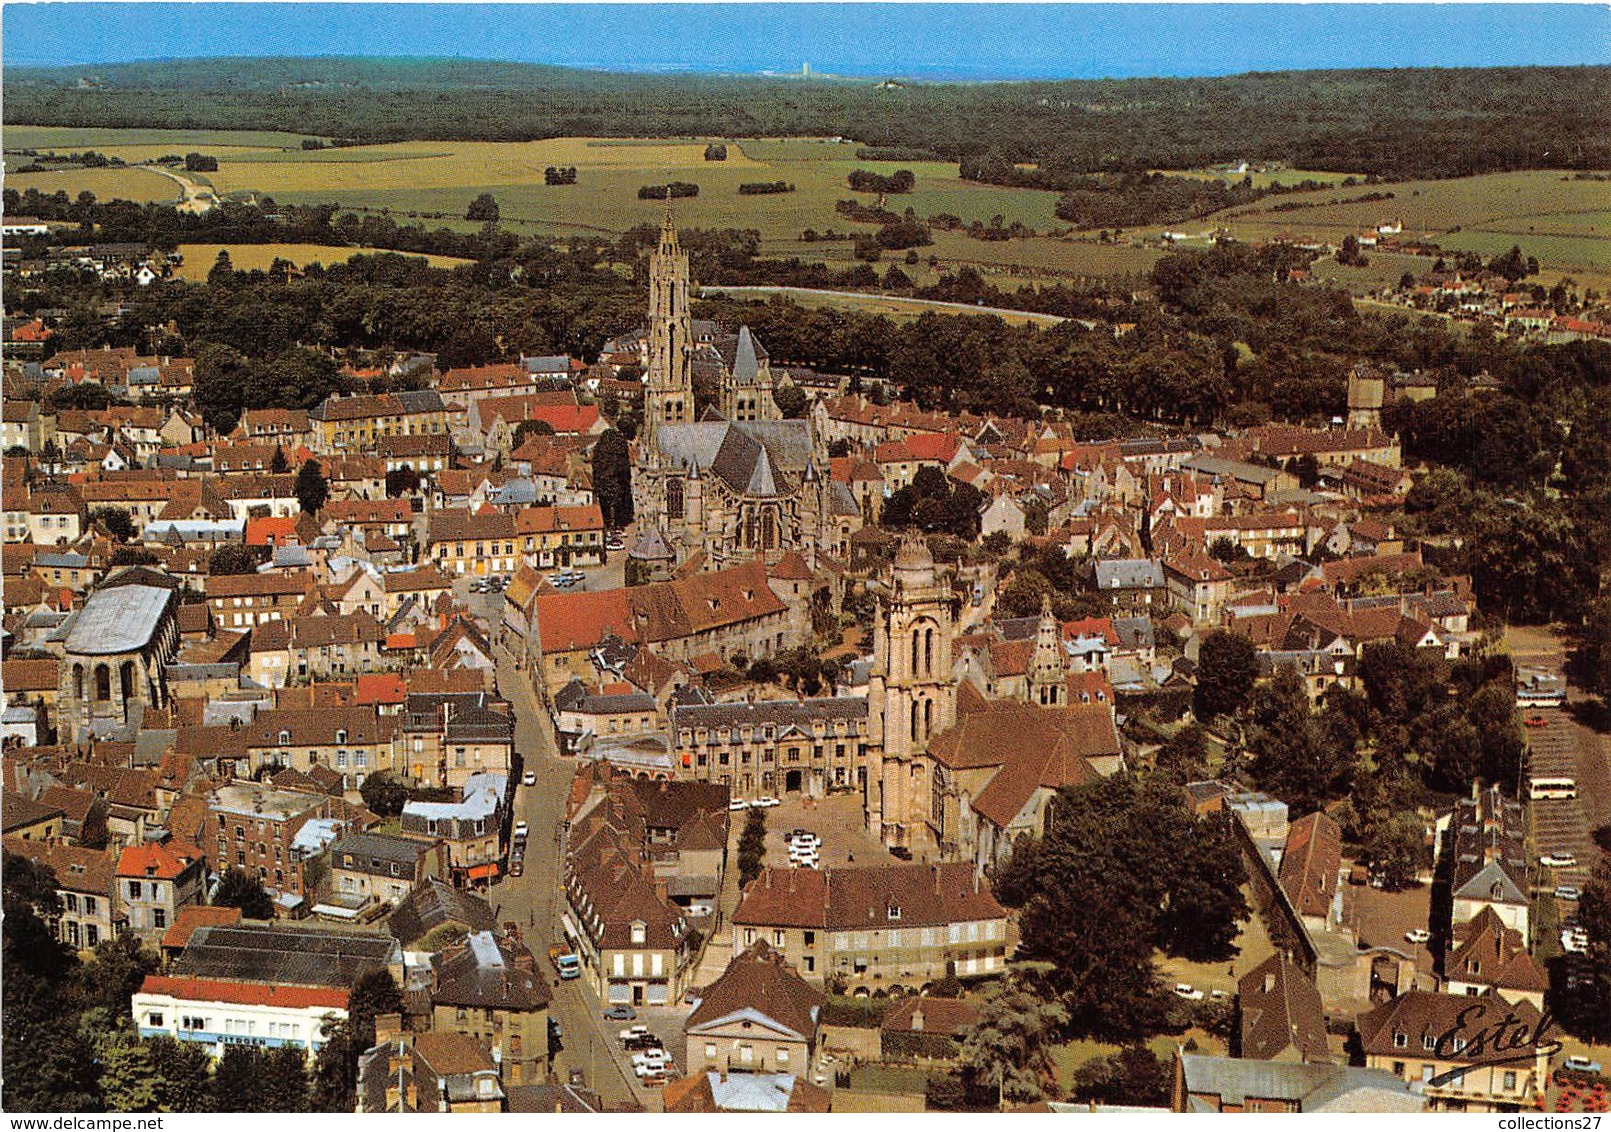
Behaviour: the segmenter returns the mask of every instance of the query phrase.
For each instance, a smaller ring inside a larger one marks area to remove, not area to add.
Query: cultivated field
[[[284,259],[302,268],[315,262],[327,265],[344,262],[358,254],[378,254],[371,249],[334,247],[296,243],[276,243],[272,244],[183,244],[178,249],[185,259],[178,273],[182,279],[203,282],[214,265],[221,250],[228,250],[232,267],[238,271],[267,270],[276,259]],[[455,257],[433,255],[413,257],[427,259],[434,267],[451,267],[469,262]]]
[[[1256,239],[1284,233],[1295,237],[1312,236],[1339,242],[1346,235],[1396,219],[1403,223],[1403,239],[1425,239],[1449,250],[1470,250],[1485,255],[1501,254],[1516,245],[1538,258],[1549,272],[1578,273],[1578,277],[1611,275],[1611,181],[1577,180],[1574,174],[1559,171],[1525,171],[1439,181],[1417,181],[1321,190],[1270,198],[1182,226],[1192,232],[1222,225],[1239,238]],[[1393,193],[1392,200],[1360,201],[1367,193]],[[1314,201],[1296,210],[1290,205]]]
[[[4,135],[7,147],[69,152],[92,149],[135,163],[182,151],[217,156],[220,168],[204,178],[221,194],[270,196],[282,203],[337,203],[352,208],[389,211],[401,220],[473,230],[463,216],[469,201],[484,191],[498,199],[503,224],[525,234],[614,236],[638,224],[658,223],[664,204],[636,198],[639,186],[677,180],[696,183],[701,193],[677,203],[678,222],[687,227],[756,229],[765,252],[836,264],[853,263],[850,243],[802,243],[803,231],[870,232],[835,213],[834,202],[853,197],[868,205],[877,198],[850,192],[845,177],[856,167],[887,174],[905,167],[916,175],[916,191],[887,198],[886,207],[926,217],[947,212],[969,223],[1018,222],[1044,233],[1064,227],[1054,214],[1057,193],[964,183],[951,162],[860,162],[856,142],[827,138],[729,139],[726,162],[704,161],[705,139],[564,138],[518,143],[424,141],[303,151],[301,135],[247,131],[97,130],[10,126]],[[1404,236],[1492,256],[1516,244],[1542,261],[1545,283],[1567,273],[1586,283],[1611,278],[1611,184],[1549,170],[1342,188],[1343,174],[1294,169],[1254,174],[1255,183],[1324,180],[1326,189],[1274,197],[1171,228],[1198,236],[1203,246],[1219,226],[1246,240],[1283,234],[1332,240],[1392,220],[1403,222]],[[900,253],[888,257],[921,283],[935,277],[926,264],[933,254],[944,268],[973,265],[1004,287],[1076,277],[1144,274],[1162,253],[1152,247],[1103,245],[1050,236],[999,242],[977,241],[955,232],[939,232],[912,269]],[[130,168],[12,176],[11,185],[146,200],[173,200],[173,186],[147,172]],[[1317,269],[1359,291],[1394,280],[1404,269],[1424,271],[1427,263],[1377,255],[1366,270]],[[783,180],[796,186],[790,194],[739,196],[741,182]],[[546,186],[543,172],[548,165],[577,167],[576,186]],[[1199,169],[1184,175],[1240,180],[1238,175]],[[1365,195],[1391,192],[1392,200],[1364,201]],[[1161,234],[1159,227],[1132,233],[1139,238]]]
[[[180,196],[179,186],[172,180],[146,169],[136,167],[87,169],[70,167],[59,171],[24,174],[8,174],[5,179],[6,185],[20,192],[33,188],[47,195],[63,190],[74,199],[84,190],[93,193],[97,200],[125,199],[140,203],[177,201]]]

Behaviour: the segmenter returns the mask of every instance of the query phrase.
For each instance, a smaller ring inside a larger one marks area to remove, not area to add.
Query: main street
[[[513,705],[516,724],[515,740],[526,770],[536,774],[536,786],[517,786],[514,817],[527,821],[530,831],[522,877],[503,879],[489,894],[500,920],[517,922],[542,970],[547,973],[553,998],[549,1014],[562,1025],[562,1048],[554,1058],[555,1078],[566,1082],[574,1069],[583,1073],[587,1087],[597,1090],[606,1106],[640,1108],[654,1099],[637,1085],[613,1027],[603,1022],[601,1005],[583,987],[583,980],[559,981],[546,954],[550,945],[564,941],[560,920],[562,908],[562,864],[559,858],[561,828],[574,762],[558,755],[550,717],[536,697],[516,656],[500,644],[498,648],[498,689]],[[495,638],[499,635],[502,621],[493,618]]]

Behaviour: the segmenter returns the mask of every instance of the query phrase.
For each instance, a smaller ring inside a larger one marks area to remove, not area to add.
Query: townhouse
[[[260,711],[240,728],[247,758],[254,773],[264,767],[293,768],[306,774],[317,766],[340,774],[348,789],[357,789],[370,773],[393,769],[399,728],[397,716],[379,714],[373,706],[278,708]]]
[[[206,599],[217,625],[229,629],[249,629],[254,626],[292,616],[318,581],[311,571],[275,571],[263,573],[211,576],[207,579]]]
[[[206,869],[202,851],[180,842],[147,842],[123,848],[114,871],[117,897],[129,929],[150,943],[156,943],[175,921],[180,907],[202,903],[206,878]]]
[[[515,514],[514,531],[520,552],[526,563],[539,569],[558,567],[602,565],[605,559],[605,527],[600,507],[596,503],[583,506],[543,506],[523,508]]]
[[[448,692],[407,694],[400,717],[397,769],[415,781],[462,791],[472,779],[487,775],[508,776],[513,765],[514,723],[509,703],[482,692]]]
[[[252,782],[228,782],[217,785],[206,795],[206,809],[202,824],[201,845],[217,872],[234,867],[257,877],[285,911],[303,907],[309,894],[305,887],[306,854],[298,847],[297,836],[309,822],[348,823],[355,808],[332,796],[276,788]]]
[[[117,850],[84,848],[59,840],[25,840],[8,835],[4,841],[5,853],[22,856],[53,871],[62,909],[52,925],[56,938],[73,951],[93,949],[102,941],[112,939],[127,928],[127,915],[119,905],[116,878],[120,855]]]
[[[504,798],[508,781],[505,775],[485,774],[469,776],[457,802],[428,802],[410,801],[404,804],[399,833],[406,838],[443,843],[447,846],[452,877],[455,883],[487,886],[501,871],[501,830],[505,807]]]
[[[766,868],[745,890],[731,921],[732,947],[737,954],[762,939],[807,979],[844,991],[881,989],[893,994],[951,974],[964,977],[1003,970],[1008,952],[1008,914],[968,862],[823,869]]]
[[[374,904],[400,905],[415,885],[429,877],[442,876],[448,872],[445,847],[390,835],[361,831],[344,834],[327,847],[328,879],[324,901],[313,909],[317,915],[328,909],[343,917],[360,916]]]
[[[339,679],[395,668],[395,662],[384,654],[382,647],[387,637],[384,627],[366,611],[349,615],[331,614],[285,618],[260,624],[252,632],[249,671],[253,679],[264,686],[276,688],[312,680]]]
[[[1533,1108],[1548,1086],[1548,1066],[1554,1044],[1546,1040],[1547,1025],[1538,1009],[1527,999],[1513,1004],[1491,992],[1477,996],[1413,990],[1386,1001],[1358,1019],[1356,1025],[1367,1068],[1387,1071],[1405,1083],[1418,1084],[1432,1111],[1480,1113],[1514,1112]],[[1480,1041],[1479,1036],[1502,1024],[1507,1042],[1516,1039],[1519,1044],[1499,1050],[1492,1039]]]
[[[809,1073],[813,1063],[826,996],[807,981],[764,941],[758,941],[733,958],[717,981],[702,989],[683,1027],[687,1054],[687,1074],[694,1077],[709,1071],[756,1073]]]
[[[510,1085],[535,1084],[545,1080],[549,1064],[548,990],[533,953],[516,941],[486,932],[476,932],[432,956],[429,992],[432,1030],[438,1034],[461,1034],[487,1044]]]
[[[317,452],[328,454],[345,450],[373,451],[380,440],[387,437],[449,434],[463,417],[461,412],[445,405],[439,393],[434,390],[420,390],[374,395],[350,395],[332,394],[318,406],[308,411],[311,446]]]
[[[495,510],[476,512],[459,509],[443,509],[431,513],[424,553],[443,572],[461,575],[468,573],[480,576],[492,574],[512,576],[521,561],[514,518],[507,513]]]

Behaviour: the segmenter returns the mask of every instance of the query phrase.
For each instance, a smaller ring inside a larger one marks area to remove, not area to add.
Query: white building
[[[315,1055],[326,1039],[324,1025],[329,1019],[346,1020],[349,993],[340,989],[240,982],[231,980],[149,975],[132,998],[132,1012],[141,1038],[164,1036],[209,1046],[211,1055],[218,1058],[229,1044],[247,1044],[267,1047],[298,1046]]]

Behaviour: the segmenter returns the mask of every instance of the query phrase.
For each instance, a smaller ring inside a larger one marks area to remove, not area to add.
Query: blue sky
[[[429,55],[548,63],[620,70],[797,71],[806,62],[818,73],[973,79],[1214,75],[1245,71],[1363,66],[1466,66],[1611,63],[1611,10],[1604,5],[1463,4],[1169,5],[1079,4],[380,4],[108,4],[76,3],[6,4],[4,11],[5,64],[74,64],[223,55]]]

